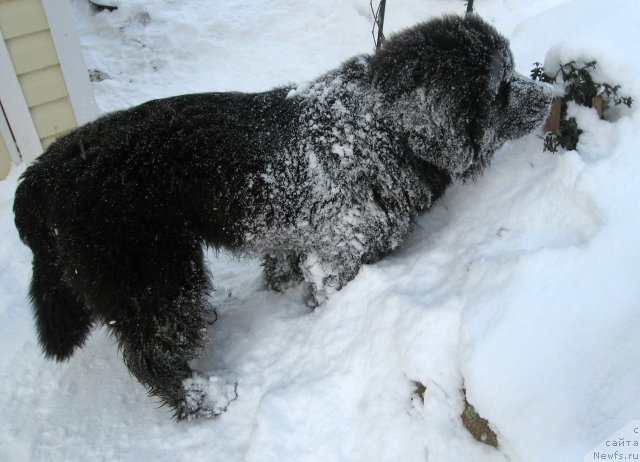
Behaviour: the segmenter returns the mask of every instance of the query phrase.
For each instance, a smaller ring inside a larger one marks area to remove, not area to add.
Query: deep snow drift
[[[433,461],[579,461],[609,435],[640,416],[638,355],[640,351],[640,214],[636,211],[640,190],[640,114],[637,107],[640,85],[637,45],[640,41],[640,4],[635,0],[604,2],[600,0],[476,0],[477,11],[511,39],[517,68],[526,75],[535,61],[597,60],[601,79],[623,85],[623,92],[637,98],[632,109],[615,109],[608,122],[599,120],[593,111],[573,106],[569,109],[585,132],[576,151],[549,154],[536,134],[505,145],[479,181],[456,185],[431,212],[421,218],[415,231],[396,253],[376,265],[366,266],[354,280],[312,313],[306,306],[301,288],[282,294],[264,291],[258,262],[209,253],[219,317],[213,328],[207,354],[194,366],[207,372],[230,371],[237,375],[239,397],[219,419],[178,425],[130,378],[104,328],[94,333],[85,348],[63,365],[46,362],[39,352],[26,298],[31,254],[18,240],[10,210],[19,167],[0,186],[1,271],[0,340],[0,460]],[[368,0],[232,2],[149,0],[122,0],[118,11],[93,14],[82,0],[73,4],[88,67],[111,76],[94,84],[99,106],[106,111],[173,94],[213,90],[265,90],[272,86],[314,78],[353,54],[372,51]],[[464,2],[453,0],[393,0],[387,3],[386,34],[443,11],[463,12]],[[498,450],[475,441],[461,423],[463,385],[470,401],[498,434]],[[425,384],[424,403],[414,394],[415,381]]]

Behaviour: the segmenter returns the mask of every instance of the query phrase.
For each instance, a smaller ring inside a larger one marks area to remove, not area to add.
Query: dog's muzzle
[[[553,97],[551,85],[530,79],[514,72],[512,79],[508,82],[509,88],[508,102],[502,113],[502,119],[499,130],[501,139],[514,139],[526,135],[544,123],[549,114]]]

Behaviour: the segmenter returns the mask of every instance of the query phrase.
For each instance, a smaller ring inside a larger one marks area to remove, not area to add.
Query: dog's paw
[[[186,419],[191,420],[198,418],[212,418],[217,416],[226,411],[229,404],[237,398],[237,380],[232,375],[206,377],[194,371],[193,376],[182,381],[185,394],[184,402],[178,412],[178,420]]]

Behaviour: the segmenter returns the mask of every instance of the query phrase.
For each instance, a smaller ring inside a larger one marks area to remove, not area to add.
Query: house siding
[[[45,12],[40,0],[0,0],[0,22],[5,40],[37,32],[48,30],[49,26]]]
[[[68,132],[78,125],[65,80],[42,0],[0,0],[0,29],[16,75],[41,145],[44,150],[59,136]],[[0,157],[5,156],[7,150],[0,147]],[[0,159],[0,167],[6,163],[5,159]],[[5,148],[7,143],[14,140],[4,140]]]

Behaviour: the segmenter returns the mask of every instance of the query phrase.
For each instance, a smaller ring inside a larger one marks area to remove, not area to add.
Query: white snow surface
[[[45,361],[37,344],[27,297],[31,253],[18,239],[11,208],[19,167],[0,186],[0,294],[0,461],[449,461],[578,462],[607,436],[640,416],[640,152],[640,59],[640,3],[636,0],[475,0],[477,11],[511,39],[518,70],[526,75],[535,60],[553,68],[561,60],[597,60],[601,80],[623,84],[622,92],[637,99],[631,109],[614,109],[610,121],[599,120],[593,111],[571,105],[570,110],[584,131],[576,152],[544,153],[538,133],[505,145],[480,180],[454,186],[431,212],[420,218],[416,229],[396,253],[376,264],[364,267],[355,279],[313,312],[307,308],[302,287],[280,294],[264,290],[259,262],[208,253],[216,290],[212,297],[219,313],[204,356],[193,367],[217,376],[235,375],[238,396],[218,418],[178,424],[130,377],[106,328],[96,329],[84,348],[63,364]],[[193,0],[116,0],[118,11],[94,13],[84,0],[74,0],[73,9],[88,67],[108,74],[111,78],[92,84],[102,111],[124,108],[158,96],[214,90],[258,91],[315,77],[354,54],[373,51],[368,0],[249,1]],[[464,12],[464,2],[456,0],[392,0],[387,3],[386,34],[443,12]],[[462,425],[463,386],[470,401],[498,434],[498,450],[475,441]],[[416,381],[425,385],[424,404],[414,393]]]

